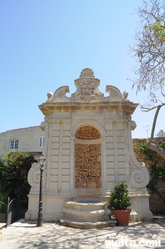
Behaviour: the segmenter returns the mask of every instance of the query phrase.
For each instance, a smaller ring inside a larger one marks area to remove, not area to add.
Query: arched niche
[[[78,189],[92,189],[90,188],[98,189],[102,187],[102,183],[101,178],[102,178],[101,169],[101,135],[99,131],[94,127],[92,125],[86,124],[88,125],[83,125],[78,128],[75,134],[75,188]]]

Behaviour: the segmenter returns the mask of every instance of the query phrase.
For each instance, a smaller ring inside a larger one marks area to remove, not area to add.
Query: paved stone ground
[[[50,249],[58,248],[56,249],[67,248],[84,249],[117,248],[124,249],[129,248],[133,249],[134,248],[165,248],[165,219],[155,219],[150,222],[145,221],[140,223],[135,223],[125,227],[119,227],[119,226],[96,229],[76,229],[62,226],[57,223],[44,223],[42,227],[36,227],[36,222],[20,220],[20,221],[14,223],[3,230],[3,235],[2,242],[0,242],[0,248],[3,249],[30,249],[34,248],[43,249],[52,248]],[[150,243],[157,243],[158,244],[152,244]]]

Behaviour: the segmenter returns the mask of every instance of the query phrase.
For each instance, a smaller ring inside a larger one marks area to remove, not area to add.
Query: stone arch
[[[93,120],[87,120],[82,122],[80,122],[72,129],[71,134],[72,137],[75,137],[75,135],[78,129],[83,126],[91,126],[98,130],[102,139],[103,138],[107,135],[105,135],[105,131],[102,125],[97,122]]]

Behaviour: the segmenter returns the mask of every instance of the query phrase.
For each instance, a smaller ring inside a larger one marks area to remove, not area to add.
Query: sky
[[[95,77],[100,78],[100,85],[99,90],[106,96],[105,89],[107,85],[114,85],[122,92],[127,90],[129,100],[135,103],[143,104],[147,96],[145,92],[136,93],[131,87],[132,83],[126,79],[134,77],[132,67],[136,65],[135,58],[130,55],[129,50],[129,46],[134,45],[134,36],[138,23],[138,18],[135,13],[138,6],[142,6],[142,0],[116,0],[114,1],[108,0],[13,0],[0,0],[0,106],[0,132],[4,132],[8,130],[40,125],[44,117],[38,106],[47,100],[47,93],[50,92],[54,93],[56,89],[67,84],[70,89],[70,95],[76,91],[74,80],[79,78],[81,71],[85,68],[90,68],[94,71]],[[154,111],[146,113],[142,112],[139,105],[132,116],[132,120],[136,121],[137,127],[132,133],[132,137],[137,138],[147,138],[150,134],[154,115]],[[163,113],[160,112],[156,128],[156,134],[163,128]]]

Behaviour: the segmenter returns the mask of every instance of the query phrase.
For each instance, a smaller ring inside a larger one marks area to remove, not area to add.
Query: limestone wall
[[[70,177],[69,179],[70,171],[70,124],[59,121],[50,126],[51,132],[51,136],[49,137],[50,141],[49,146],[51,146],[50,151],[48,148],[49,157],[50,155],[50,174],[49,183],[49,188],[60,193],[61,192],[65,192],[69,191],[70,187]]]
[[[125,134],[124,130],[125,130],[123,122],[114,122],[110,120],[106,122],[106,152],[107,178],[107,184],[108,189],[113,189],[113,187],[115,182],[123,181],[127,182],[128,166],[126,155],[126,149],[125,140],[124,138]]]

